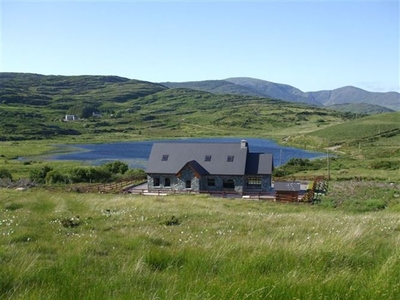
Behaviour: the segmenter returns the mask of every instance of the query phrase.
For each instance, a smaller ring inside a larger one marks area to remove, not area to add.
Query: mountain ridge
[[[208,87],[208,81],[170,82],[161,82],[160,84],[170,87],[183,87],[206,91],[219,94],[229,93],[247,95],[243,92],[251,92],[253,96],[258,96],[272,98],[292,102],[305,103],[320,106],[330,106],[339,104],[356,103],[363,103],[382,106],[395,111],[400,111],[400,93],[394,92],[370,92],[354,86],[346,86],[331,90],[327,90],[304,92],[297,88],[288,84],[276,83],[260,79],[248,77],[234,77],[221,80],[213,80],[214,86],[217,81],[221,83],[220,88],[217,90]],[[223,89],[223,87],[229,86],[230,90]],[[229,85],[230,83],[236,86]]]

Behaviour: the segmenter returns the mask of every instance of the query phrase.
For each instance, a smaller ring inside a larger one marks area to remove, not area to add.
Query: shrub
[[[104,168],[95,167],[91,167],[93,168],[88,169],[88,174],[89,182],[94,182],[101,183],[108,182],[110,181],[112,177],[112,173],[108,170]]]
[[[63,174],[56,170],[50,170],[46,175],[45,180],[46,184],[66,183],[69,181],[69,177],[68,176]]]
[[[39,183],[45,183],[46,176],[48,172],[52,171],[52,168],[48,166],[45,166],[39,169],[34,169],[30,170],[29,175],[30,180]]]
[[[70,171],[69,177],[71,182],[75,183],[82,182],[88,182],[90,181],[89,174],[89,170],[88,168],[80,167],[76,167]]]
[[[12,174],[6,169],[0,169],[0,178],[3,179],[8,179],[12,180]]]
[[[112,173],[108,169],[103,166],[104,167],[77,167],[72,169],[69,173],[69,180],[73,183],[100,183],[109,182],[112,178]]]
[[[106,169],[110,172],[114,174],[123,174],[129,169],[128,165],[120,161],[113,161],[115,162],[108,163],[103,166]]]
[[[145,180],[147,177],[147,175],[144,170],[140,169],[129,169],[124,175],[127,177],[137,180]]]

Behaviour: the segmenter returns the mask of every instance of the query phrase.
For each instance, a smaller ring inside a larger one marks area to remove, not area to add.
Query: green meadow
[[[219,95],[186,89],[168,89],[161,85],[109,76],[88,76],[66,77],[25,74],[3,74],[0,109],[0,174],[7,179],[0,189],[0,299],[286,299],[400,299],[400,112],[385,113],[368,116],[359,113],[341,112],[307,105],[251,96]],[[204,195],[174,195],[157,197],[134,195],[71,192],[71,185],[44,183],[23,191],[7,186],[10,175],[13,183],[52,168],[60,177],[81,166],[79,162],[45,161],[41,157],[57,149],[56,144],[94,143],[188,137],[252,137],[272,139],[282,145],[320,151],[328,155],[312,161],[302,161],[278,168],[273,178],[288,180],[329,174],[329,191],[318,204],[289,204],[258,200],[215,198]],[[82,114],[82,118],[74,123],[61,121],[66,114]],[[101,117],[92,117],[93,112],[101,113]]]
[[[9,189],[1,190],[0,223],[0,299],[398,299],[400,295],[400,209],[399,186],[362,186],[352,183],[354,194],[353,199],[337,192],[323,199],[320,205],[285,204],[266,201],[217,198],[201,195],[180,195],[160,197],[100,194],[83,194],[41,189],[31,189],[23,192]],[[377,209],[376,204],[368,205],[374,196],[386,200],[386,208]],[[340,183],[334,183],[333,190],[341,190]],[[365,188],[369,189],[369,197],[362,192]]]

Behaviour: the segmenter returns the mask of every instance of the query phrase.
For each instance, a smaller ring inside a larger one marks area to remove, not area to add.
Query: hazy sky
[[[331,89],[352,85],[371,91],[400,91],[399,1],[317,1],[182,1],[65,1],[47,0],[37,1],[1,0],[1,39],[0,72],[27,72],[60,75],[113,75],[155,82],[170,81],[190,81],[239,77],[250,77],[292,85],[304,91]]]

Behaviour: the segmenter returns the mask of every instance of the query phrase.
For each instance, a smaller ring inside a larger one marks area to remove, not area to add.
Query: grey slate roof
[[[241,147],[241,143],[154,143],[150,155],[147,166],[146,173],[171,174],[177,174],[189,161],[193,165],[194,161],[201,166],[201,174],[224,175],[265,174],[271,174],[273,169],[272,154],[248,153],[248,147]],[[228,156],[233,157],[233,161],[228,161]],[[211,157],[210,161],[207,161],[206,156]]]
[[[275,182],[274,185],[274,190],[277,191],[300,191],[300,183],[292,182]]]
[[[273,159],[272,154],[262,153],[248,153],[247,163],[246,168],[246,174],[251,174],[255,175],[257,174],[261,175],[270,174],[272,173],[274,167],[273,164]]]

